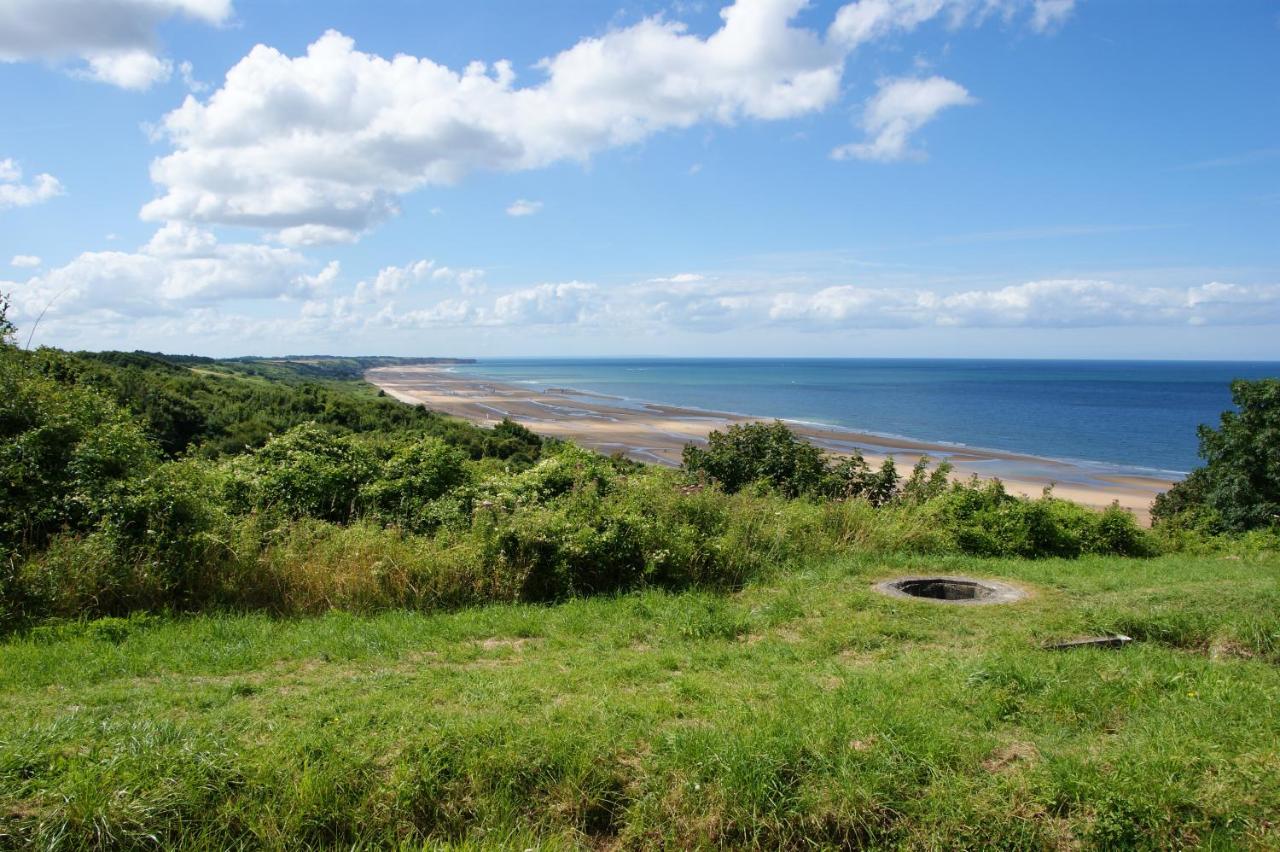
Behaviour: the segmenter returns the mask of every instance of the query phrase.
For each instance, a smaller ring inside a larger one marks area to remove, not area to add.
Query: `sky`
[[[466,356],[722,356],[1280,359],[1280,3],[1134,0],[693,0],[426,2],[388,0],[0,0],[0,292],[10,293],[21,342],[78,349],[140,349],[212,355],[365,354]]]

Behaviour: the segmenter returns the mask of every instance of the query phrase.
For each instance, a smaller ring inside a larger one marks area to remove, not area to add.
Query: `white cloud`
[[[398,326],[422,328],[449,326],[457,327],[473,324],[477,321],[477,317],[470,303],[466,300],[450,298],[440,301],[429,307],[397,315],[388,312],[375,319],[384,323]]]
[[[593,284],[577,282],[555,284],[543,284],[499,296],[494,301],[491,308],[480,312],[477,323],[487,325],[514,325],[519,326],[581,324],[591,321],[598,288]]]
[[[86,56],[87,67],[75,72],[76,76],[132,90],[145,90],[157,83],[166,81],[171,77],[173,68],[171,61],[156,56],[146,50],[130,50],[116,53],[92,54]]]
[[[73,70],[76,75],[129,89],[146,89],[155,83],[168,79],[172,72],[172,62],[158,55],[156,44],[156,27],[170,17],[183,17],[212,25],[224,24],[232,15],[232,0],[5,0],[0,6],[0,62],[82,59],[86,65]]]
[[[938,17],[944,18],[948,28],[955,29],[968,25],[978,25],[993,16],[1008,22],[1021,11],[1030,9],[1030,25],[1039,32],[1045,29],[1044,20],[1060,21],[1068,15],[1075,0],[858,0],[840,8],[828,30],[828,39],[851,50],[869,42],[912,30]],[[1058,8],[1065,5],[1065,11]]]
[[[967,4],[935,0],[862,0],[840,7],[829,29],[829,38],[851,50],[863,44],[886,36],[895,31],[908,31],[935,17],[947,7],[960,8]]]
[[[471,268],[453,268],[446,266],[436,267],[432,272],[433,281],[442,282],[454,285],[465,294],[473,294],[482,292],[487,288],[484,279],[485,273],[483,269]]]
[[[1062,25],[1074,10],[1075,0],[1035,0],[1031,22],[1031,27],[1037,32],[1049,32]]]
[[[516,217],[521,217],[533,215],[537,213],[542,209],[543,205],[542,201],[535,201],[519,199],[506,208],[506,213],[511,216]]]
[[[20,254],[13,257],[11,261],[11,265],[16,268],[35,268],[41,266],[41,258],[37,256]]]
[[[991,290],[972,290],[948,294],[927,290],[863,288],[849,286],[829,287],[812,294],[779,294],[769,308],[769,320],[815,327],[882,328],[935,326],[995,328],[1014,327],[1045,328],[1260,324],[1280,322],[1280,285],[1247,286],[1215,283],[1186,288],[1141,288],[1104,280],[1040,280]]]
[[[194,73],[194,65],[189,61],[184,61],[179,64],[179,71],[184,85],[190,93],[199,94],[205,92],[211,87],[208,84],[195,78]]]
[[[1156,326],[1251,325],[1280,323],[1280,285],[1240,285],[1217,282],[1185,288],[1139,287],[1101,280],[1042,280],[1004,287],[946,293],[929,289],[834,286],[811,290],[780,290],[766,282],[677,281],[675,276],[608,290],[589,283],[542,284],[500,295],[487,304],[449,298],[404,313],[385,308],[369,322],[404,327],[459,326],[553,326],[635,330],[643,327],[711,332],[783,326],[812,332],[865,329],[953,328],[1079,328]]]
[[[668,277],[662,277],[650,279],[650,283],[664,284],[668,283],[675,284],[690,284],[702,281],[706,277],[698,273],[678,273]]]
[[[402,267],[389,266],[382,268],[372,282],[362,280],[357,284],[354,296],[356,303],[364,303],[376,301],[401,293],[408,289],[412,284],[428,280],[435,266],[434,261],[428,260],[419,260]]]
[[[437,265],[435,261],[423,259],[411,262],[403,266],[384,266],[372,280],[359,280],[350,298],[340,297],[333,303],[352,306],[383,302],[393,297],[410,293],[419,285],[427,284],[436,287],[455,287],[464,294],[472,294],[484,292],[484,270],[472,268],[455,268]]]
[[[879,161],[892,161],[920,155],[909,147],[911,135],[922,127],[943,109],[954,106],[972,104],[976,102],[964,87],[953,81],[937,76],[926,78],[901,78],[881,81],[878,92],[866,103],[861,124],[871,138],[868,142],[841,146],[831,153],[835,159],[855,158]]]
[[[163,193],[143,208],[143,218],[252,226],[276,231],[290,244],[352,239],[398,211],[398,196],[425,186],[451,184],[477,170],[510,171],[533,169],[564,161],[585,161],[600,151],[637,143],[658,132],[708,123],[787,119],[824,109],[838,99],[846,55],[860,43],[885,32],[910,29],[947,10],[953,22],[981,18],[975,7],[1030,8],[1031,0],[860,0],[841,9],[827,34],[792,24],[807,0],[739,0],[721,10],[722,26],[707,37],[689,33],[682,23],[655,16],[581,41],[536,65],[540,80],[521,87],[510,62],[474,62],[459,72],[428,59],[400,54],[390,59],[357,50],[351,38],[330,30],[295,58],[260,44],[231,68],[221,86],[205,100],[191,97],[165,117],[158,131],[174,148],[152,164],[152,176]]]
[[[29,184],[22,183],[23,172],[13,159],[0,160],[0,211],[8,208],[30,206],[44,202],[64,193],[62,185],[58,179],[49,174],[37,174]]]
[[[240,298],[256,300],[312,296],[331,287],[340,269],[333,262],[314,275],[307,272],[313,264],[292,250],[256,244],[222,244],[210,233],[182,223],[169,223],[158,230],[149,242],[134,252],[107,251],[83,253],[68,264],[22,281],[0,281],[0,290],[12,292],[18,320],[34,318],[50,304],[48,321],[70,318],[85,322],[177,314],[184,310]]]

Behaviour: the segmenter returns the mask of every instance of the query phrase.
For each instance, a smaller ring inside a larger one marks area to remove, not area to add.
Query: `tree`
[[[16,327],[8,316],[12,306],[11,298],[8,294],[0,293],[0,346],[9,346],[13,345],[13,339],[16,334]]]
[[[1206,464],[1156,499],[1151,513],[1156,522],[1200,526],[1229,531],[1242,531],[1280,525],[1280,378],[1253,381],[1237,380],[1231,384],[1232,398],[1237,410],[1223,413],[1217,430],[1205,424],[1199,428],[1200,454]]]

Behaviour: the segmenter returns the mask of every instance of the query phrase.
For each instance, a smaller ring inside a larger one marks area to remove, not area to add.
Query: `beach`
[[[768,418],[643,402],[567,388],[507,384],[433,365],[377,367],[366,372],[366,379],[396,399],[484,425],[493,425],[507,417],[544,436],[560,438],[606,454],[619,453],[638,461],[677,466],[687,443],[704,443],[709,432],[734,425]],[[1022,454],[874,434],[814,423],[786,421],[797,434],[834,453],[860,452],[874,465],[890,455],[904,474],[923,456],[952,463],[956,477],[1000,478],[1011,492],[1036,497],[1051,485],[1054,495],[1100,509],[1117,502],[1147,524],[1152,499],[1171,486],[1172,480],[1134,475],[1120,475],[1077,463]]]

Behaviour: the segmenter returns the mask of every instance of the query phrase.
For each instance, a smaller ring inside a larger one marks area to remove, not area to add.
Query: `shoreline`
[[[534,384],[515,384],[462,374],[442,366],[404,365],[373,368],[365,372],[365,379],[396,399],[491,427],[506,416],[545,436],[561,438],[604,453],[618,452],[640,461],[678,467],[684,445],[703,442],[709,432],[735,424],[780,419],[799,435],[833,453],[861,452],[873,466],[891,454],[900,471],[907,472],[922,455],[952,463],[955,477],[965,479],[974,474],[983,479],[1000,478],[1010,492],[1036,497],[1050,484],[1056,496],[1100,509],[1117,502],[1144,523],[1149,523],[1149,506],[1156,495],[1168,489],[1175,480],[1163,477],[1095,470],[1090,464],[940,442],[883,435],[785,418],[768,418],[623,399],[593,392]]]

